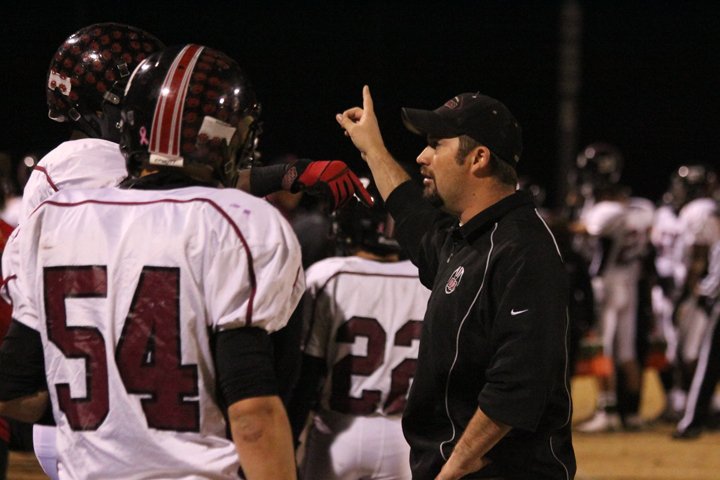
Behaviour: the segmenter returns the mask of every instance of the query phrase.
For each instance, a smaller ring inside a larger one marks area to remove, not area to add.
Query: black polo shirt
[[[422,191],[410,181],[392,191],[386,204],[397,223],[396,236],[419,269],[421,282],[432,291],[424,321],[417,367],[403,419],[404,434],[411,447],[411,464],[414,480],[435,479],[478,407],[491,418],[512,426],[512,430],[486,455],[494,461],[491,465],[465,478],[544,479],[573,479],[576,469],[570,426],[572,413],[567,360],[568,319],[567,314],[567,275],[552,234],[537,212],[528,192],[517,192],[486,209],[460,227],[455,218],[439,211],[422,198]]]

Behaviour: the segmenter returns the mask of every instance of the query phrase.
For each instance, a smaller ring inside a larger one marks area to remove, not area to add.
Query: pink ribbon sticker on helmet
[[[145,126],[142,126],[139,131],[140,137],[140,145],[149,145],[149,141],[147,137],[147,131]]]

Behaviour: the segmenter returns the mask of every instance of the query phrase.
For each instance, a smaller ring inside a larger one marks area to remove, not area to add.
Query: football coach
[[[572,479],[577,471],[571,436],[571,404],[567,356],[568,317],[567,312],[568,286],[565,268],[551,232],[535,208],[530,193],[516,190],[516,167],[522,151],[521,128],[509,110],[497,100],[480,94],[460,94],[435,110],[402,109],[404,124],[414,133],[427,136],[428,145],[417,158],[425,189],[421,191],[385,148],[367,85],[363,90],[363,108],[355,107],[336,117],[369,166],[386,205],[397,223],[396,237],[419,269],[421,282],[432,291],[423,325],[417,368],[403,418],[403,432],[411,447],[411,466],[414,480],[495,479]]]

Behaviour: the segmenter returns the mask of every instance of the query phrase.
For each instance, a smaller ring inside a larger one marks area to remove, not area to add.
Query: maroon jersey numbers
[[[144,267],[115,353],[115,361],[127,393],[143,395],[142,406],[149,428],[180,431],[199,431],[199,401],[184,400],[184,396],[198,396],[198,377],[197,364],[183,365],[181,361],[179,296],[180,272],[178,268]],[[74,430],[97,430],[109,412],[108,389],[108,374],[105,339],[96,327],[68,327],[65,299],[94,297],[105,298],[107,294],[107,271],[105,266],[83,266],[79,267],[49,267],[44,269],[45,305],[49,340],[55,344],[67,358],[84,358],[86,373],[86,397],[71,399],[69,384],[56,384],[60,409],[66,414],[69,423]]]
[[[340,343],[354,343],[357,337],[367,337],[367,355],[363,356],[348,354],[335,364],[332,373],[332,390],[329,407],[338,412],[356,415],[368,415],[374,413],[381,399],[381,392],[377,390],[363,390],[360,398],[350,397],[351,379],[352,375],[368,376],[374,373],[385,361],[386,331],[375,318],[354,316],[338,328],[335,340]],[[405,359],[392,370],[390,391],[387,399],[383,406],[383,411],[389,415],[402,413],[411,378],[414,376],[417,359]],[[397,332],[394,339],[394,346],[410,346],[413,339],[420,339],[421,321],[409,320]]]
[[[105,343],[100,331],[93,327],[68,327],[65,305],[65,298],[105,298],[107,291],[107,272],[105,266],[87,266],[83,267],[50,267],[44,269],[44,292],[48,339],[68,358],[83,358],[85,363],[86,396],[82,398],[71,399],[69,384],[56,384],[59,407],[66,415],[73,430],[95,430],[102,424],[109,411],[107,365]]]

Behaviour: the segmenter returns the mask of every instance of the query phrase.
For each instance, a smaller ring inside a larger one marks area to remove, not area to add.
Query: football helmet
[[[360,180],[372,197],[373,207],[368,207],[358,202],[351,202],[333,214],[333,235],[342,254],[347,255],[353,254],[356,249],[360,248],[373,254],[382,256],[393,253],[398,253],[401,249],[394,236],[394,220],[385,209],[383,201],[375,185],[368,178],[361,178]]]
[[[598,142],[589,145],[579,153],[576,160],[577,180],[582,190],[595,187],[613,185],[618,183],[621,176],[623,165],[623,157],[619,150],[613,145],[607,143]],[[585,192],[582,192],[585,197]]]
[[[124,153],[129,174],[138,177],[144,168],[182,167],[187,175],[207,182],[215,181],[234,188],[239,168],[253,162],[260,128],[259,120],[260,108],[249,80],[235,61],[223,53],[204,46],[190,44],[171,47],[148,57],[134,72],[127,86],[122,112],[120,149]]]
[[[702,164],[694,165],[683,165],[673,172],[670,179],[670,185],[667,191],[663,195],[663,202],[672,205],[677,211],[687,203],[695,199],[712,196],[714,190],[717,184],[717,175],[713,168],[708,165]]]
[[[164,45],[155,37],[137,28],[115,23],[100,23],[83,28],[66,39],[51,60],[46,83],[46,94],[50,118],[59,122],[71,122],[88,136],[118,142],[120,134],[117,125],[120,119],[120,105],[126,84],[135,68],[149,55],[163,49]]]

